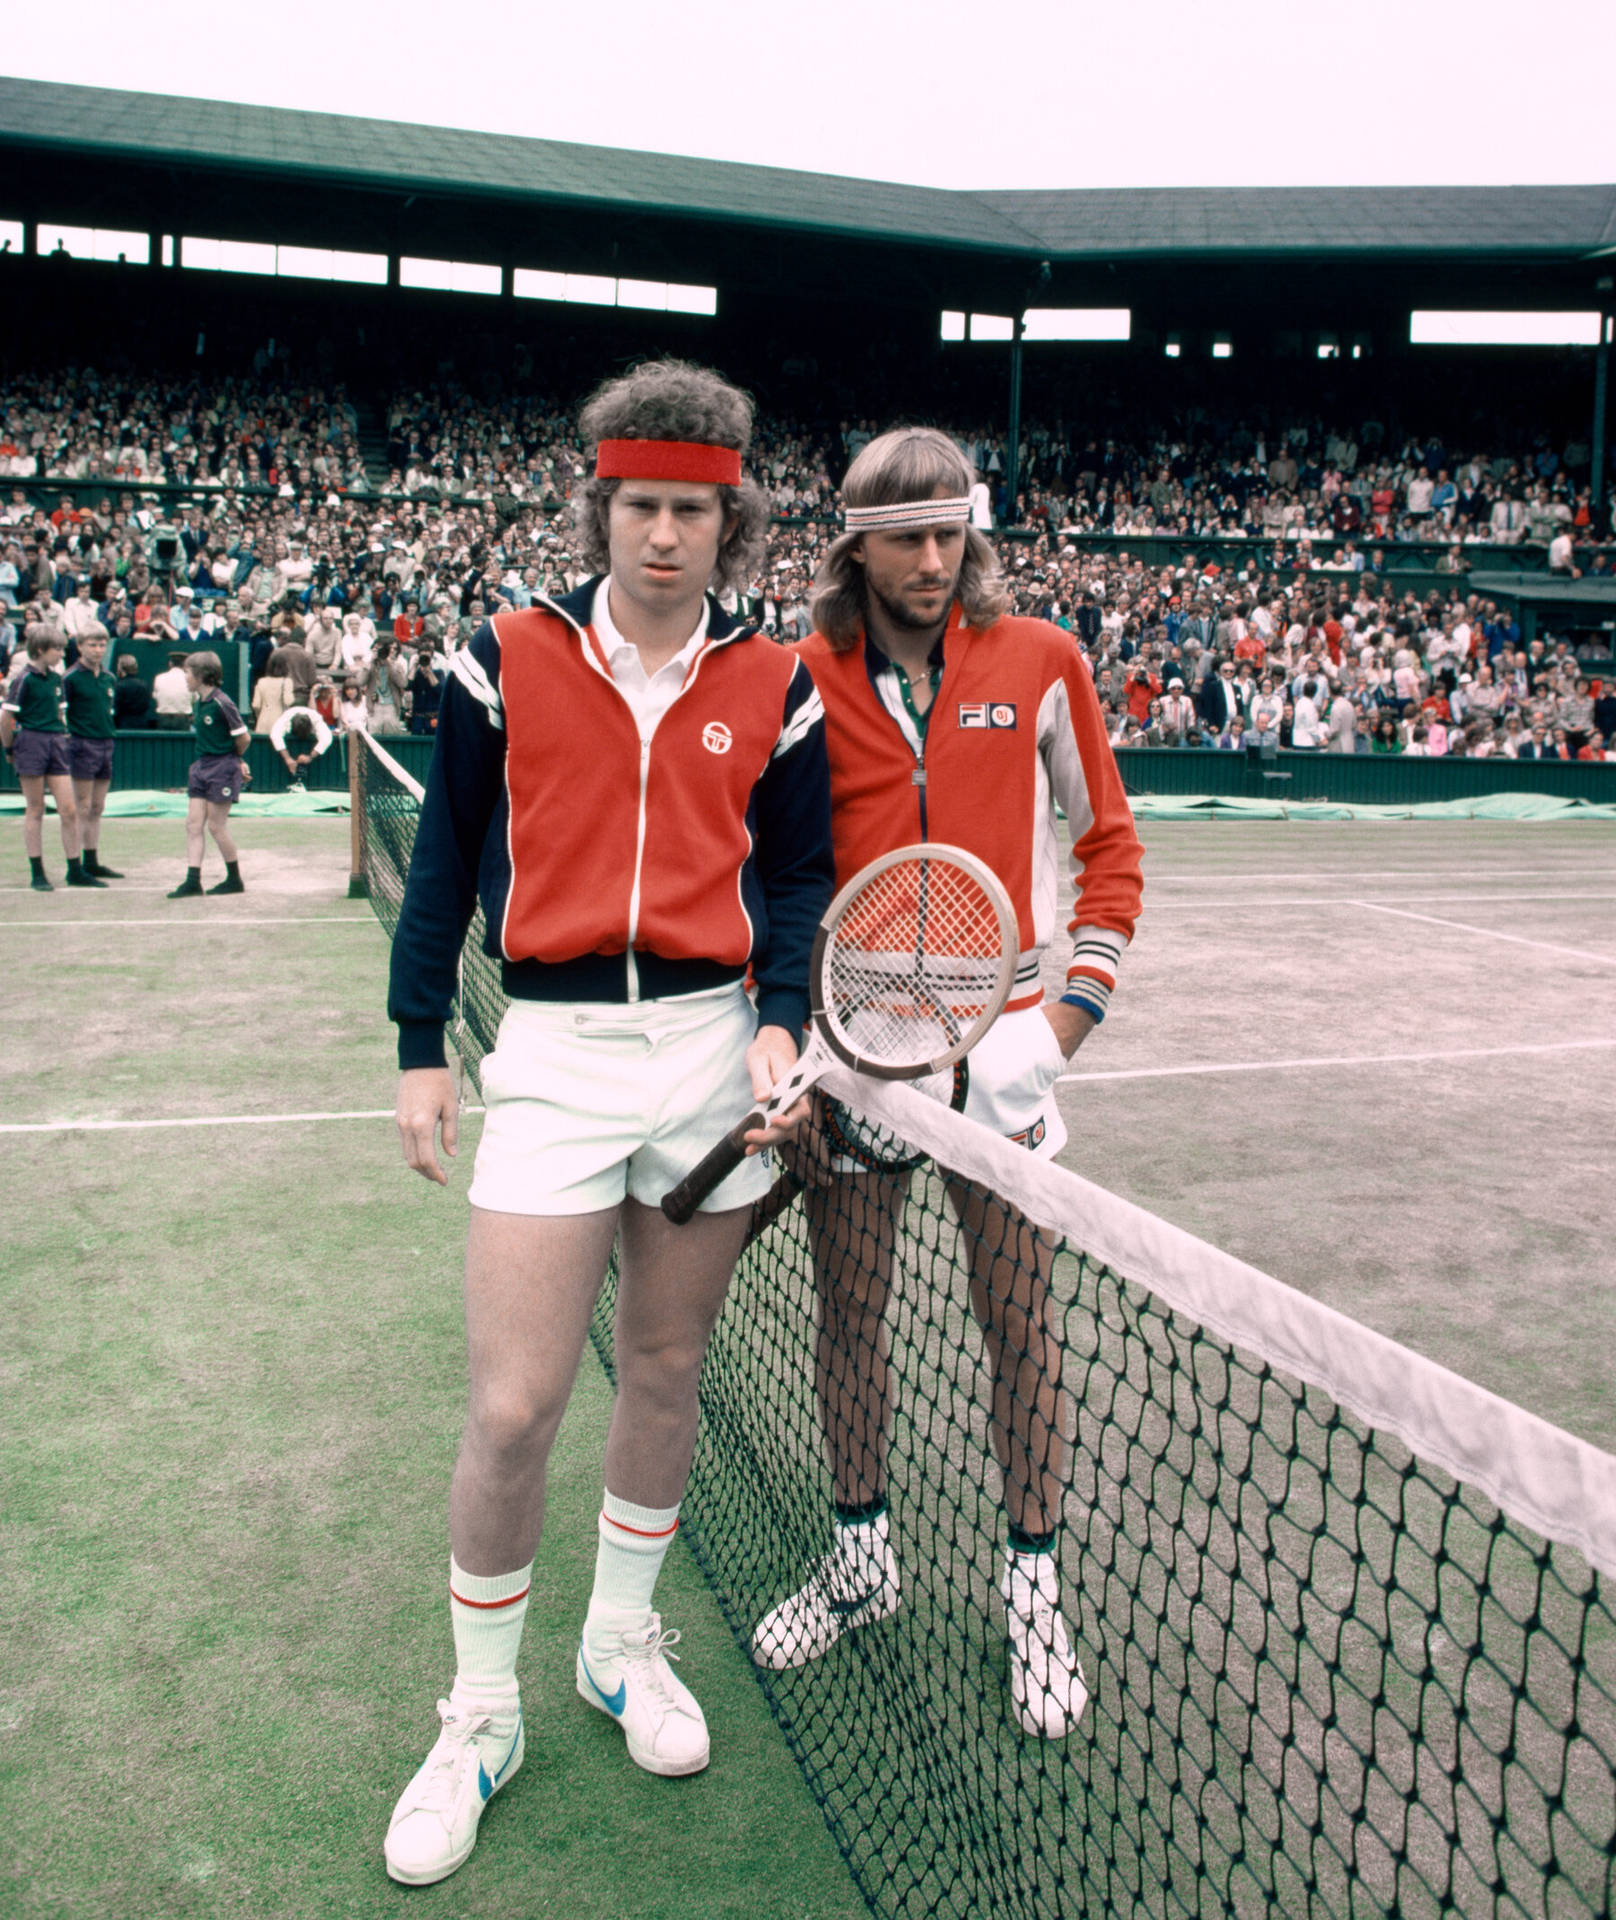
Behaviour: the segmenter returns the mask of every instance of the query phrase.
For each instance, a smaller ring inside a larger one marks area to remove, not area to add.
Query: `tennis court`
[[[687,1913],[836,1915],[865,1910],[753,1680],[686,1554],[670,1562],[668,1603],[717,1738],[711,1773],[675,1786],[635,1774],[599,1717],[572,1710],[569,1655],[590,1566],[606,1382],[591,1360],[561,1447],[523,1661],[531,1723],[546,1730],[451,1893],[405,1895],[382,1876],[379,1838],[449,1670],[441,1590],[443,1501],[462,1395],[456,1266],[475,1117],[447,1198],[404,1175],[386,1120],[357,1117],[391,1107],[391,1041],[381,1013],[387,941],[363,902],[348,902],[344,821],[244,823],[246,898],[169,906],[178,838],[173,823],[110,823],[106,854],[129,875],[110,896],[31,896],[19,856],[5,863],[0,947],[18,984],[57,982],[50,1020],[14,1033],[4,1061],[10,1128],[93,1121],[98,1129],[0,1133],[13,1205],[3,1381],[14,1414],[6,1465],[4,1597],[18,1647],[0,1691],[18,1913],[389,1913],[413,1897],[447,1913]],[[1147,828],[1147,911],[1114,1014],[1062,1090],[1078,1170],[1599,1445],[1616,1445],[1608,1383],[1611,1034],[1616,1034],[1616,845],[1606,824],[1202,825]],[[923,1751],[868,1764],[925,1769]]]

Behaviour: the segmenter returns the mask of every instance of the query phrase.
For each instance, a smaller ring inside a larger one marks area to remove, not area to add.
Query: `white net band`
[[[995,1193],[1037,1225],[1054,1232],[1234,1346],[1322,1390],[1371,1427],[1397,1436],[1417,1455],[1480,1492],[1503,1512],[1547,1538],[1576,1548],[1593,1568],[1616,1577],[1616,1458],[1050,1161],[1038,1159],[903,1084],[880,1084],[836,1066],[823,1077],[823,1090],[880,1122],[911,1146]]]

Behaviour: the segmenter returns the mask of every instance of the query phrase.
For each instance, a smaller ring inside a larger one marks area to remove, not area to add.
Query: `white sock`
[[[642,1508],[605,1491],[600,1519],[596,1574],[585,1626],[612,1631],[633,1631],[648,1624],[656,1581],[677,1527],[679,1505],[664,1509]]]
[[[482,1577],[468,1573],[450,1556],[450,1602],[457,1666],[451,1704],[466,1710],[513,1712],[519,1698],[515,1670],[531,1584],[532,1563],[507,1573]]]

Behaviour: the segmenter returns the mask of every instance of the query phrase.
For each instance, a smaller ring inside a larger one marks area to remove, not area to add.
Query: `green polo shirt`
[[[234,754],[236,737],[247,733],[238,710],[223,692],[215,689],[209,696],[193,701],[193,725],[196,737],[198,758]]]
[[[927,674],[932,699],[923,713],[917,709],[913,694],[913,682],[901,665],[872,645],[873,651],[880,657],[876,670],[878,676],[887,677],[896,688],[906,713],[914,726],[923,746],[926,738],[930,714],[934,711],[944,669],[943,644],[940,638],[928,657]]]
[[[114,735],[114,706],[116,683],[114,676],[103,669],[94,671],[81,659],[67,674],[62,688],[68,732],[75,737],[90,739],[111,739]]]
[[[44,733],[63,734],[66,730],[62,709],[62,682],[53,670],[41,670],[29,666],[13,678],[6,692],[4,707],[16,715],[18,728]]]

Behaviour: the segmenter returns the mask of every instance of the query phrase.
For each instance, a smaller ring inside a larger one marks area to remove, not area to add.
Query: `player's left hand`
[[[1045,1000],[1040,1010],[1051,1026],[1063,1054],[1069,1060],[1097,1023],[1091,1014],[1082,1009],[1057,1000]]]
[[[754,1096],[761,1105],[767,1101],[776,1085],[794,1066],[798,1057],[797,1039],[785,1029],[774,1026],[761,1027],[745,1056]],[[768,1127],[755,1129],[746,1135],[748,1156],[792,1137],[810,1114],[810,1098],[805,1095]]]

